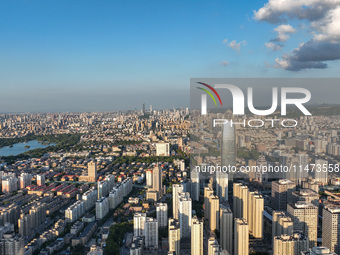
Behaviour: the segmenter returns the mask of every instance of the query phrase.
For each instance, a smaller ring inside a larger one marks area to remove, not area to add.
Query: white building
[[[97,200],[97,195],[98,191],[95,189],[91,189],[87,191],[82,195],[82,200],[85,201],[85,210],[88,210],[94,206]]]
[[[169,252],[175,252],[176,255],[179,254],[180,254],[180,237],[181,239],[180,232],[180,228],[178,220],[173,219],[169,219],[168,235],[169,237]]]
[[[249,253],[249,227],[247,223],[244,219],[241,219],[235,218],[234,223],[234,250],[234,254],[241,255],[248,255]]]
[[[172,195],[173,201],[173,218],[175,219],[179,219],[178,213],[179,211],[179,193],[182,193],[184,189],[183,185],[181,184],[174,184],[172,185],[172,189],[173,197]]]
[[[65,212],[65,220],[68,222],[74,222],[77,220],[85,213],[86,209],[86,202],[82,200],[79,200],[77,201],[66,209]]]
[[[195,215],[192,220],[191,237],[191,255],[203,255],[203,221],[200,220],[199,221]]]
[[[181,232],[181,238],[189,238],[191,233],[192,210],[192,202],[189,193],[183,193],[180,193],[179,200],[179,220]]]
[[[156,214],[159,228],[160,227],[166,227],[168,222],[168,207],[166,203],[160,203],[156,205]]]
[[[232,253],[232,248],[233,244],[232,240],[233,228],[233,215],[232,211],[229,207],[222,204],[220,206],[220,245],[222,249],[223,250],[227,250],[231,255]]]
[[[145,222],[145,247],[148,248],[157,249],[158,247],[158,223],[156,219],[148,217]]]
[[[134,237],[141,236],[145,236],[145,228],[146,214],[144,213],[135,213],[134,216]]]
[[[97,200],[96,203],[96,219],[99,220],[103,218],[108,214],[109,210],[109,201],[107,197],[102,197],[102,198]]]
[[[169,146],[170,148],[169,143],[157,143],[156,146],[156,156],[168,156],[170,155],[169,150],[170,152],[169,148]]]

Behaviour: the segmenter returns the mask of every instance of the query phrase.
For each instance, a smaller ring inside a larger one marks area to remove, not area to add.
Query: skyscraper
[[[199,221],[195,215],[192,219],[191,238],[191,255],[203,255],[203,223],[200,219]]]
[[[191,230],[192,210],[192,202],[189,193],[183,193],[185,192],[181,193],[180,192],[179,201],[179,220],[181,232],[181,238],[189,238],[190,236]]]
[[[315,165],[317,166],[321,166],[321,170],[322,171],[315,171],[315,180],[323,184],[327,184],[328,182],[328,161],[326,160],[320,159],[316,159],[315,161]],[[325,166],[327,166],[327,170],[322,169]]]
[[[32,177],[31,174],[26,173],[22,173],[19,178],[19,185],[20,189],[22,189],[30,185],[31,185],[31,181]]]
[[[160,166],[156,165],[153,170],[153,189],[159,193],[161,192],[162,186],[162,170],[158,167]]]
[[[293,202],[292,199],[292,193],[295,189],[296,188],[296,184],[292,181],[291,180],[283,179],[284,180],[274,181],[272,183],[272,204],[274,209],[277,210],[282,211],[286,211],[287,209],[287,204],[291,202]]]
[[[221,151],[221,167],[236,166],[236,146],[235,131],[235,127],[225,123],[222,127]],[[219,197],[221,202],[228,200],[228,184],[229,176],[233,178],[233,173],[229,173],[223,172],[216,172],[216,193]]]
[[[38,174],[37,177],[37,186],[41,186],[45,185],[45,175],[43,174]]]
[[[209,217],[210,213],[210,196],[214,194],[214,193],[213,189],[209,187],[205,187],[204,190],[204,213],[205,219],[209,221],[210,215]]]
[[[159,227],[166,227],[168,222],[168,207],[166,203],[158,203],[156,206],[156,215]]]
[[[235,218],[234,225],[234,239],[235,237],[234,243],[234,247],[235,255],[249,255],[249,227],[245,219]]]
[[[135,237],[140,236],[145,236],[145,228],[146,214],[144,213],[135,213],[134,216],[134,235]]]
[[[147,217],[145,221],[145,246],[146,248],[150,248],[157,249],[158,247],[158,224],[157,220],[153,218]]]
[[[247,219],[248,209],[248,187],[243,185],[240,183],[234,183],[233,186],[233,207],[234,217],[237,218],[243,218]]]
[[[174,184],[172,185],[172,189],[173,209],[173,218],[178,220],[179,219],[178,215],[179,207],[179,193],[182,193],[184,188],[182,184]]]
[[[146,171],[146,185],[150,187],[151,188],[153,184],[153,173],[151,169],[150,169]]]
[[[214,231],[217,229],[219,229],[219,200],[218,196],[214,195],[210,195],[209,200],[209,207],[210,211],[209,216],[209,225],[210,231]]]
[[[335,254],[340,254],[340,206],[338,205],[328,205],[323,208],[322,240],[322,245],[329,248],[331,251],[337,253]]]
[[[292,203],[288,204],[287,210],[290,217],[292,218],[294,231],[300,231],[305,234],[309,239],[309,247],[311,248],[317,245],[317,237],[318,215],[318,207],[307,202],[300,201],[294,204]]]
[[[232,166],[236,165],[236,149],[235,128],[229,124],[224,124],[222,127],[222,132],[221,153],[221,166],[226,166],[230,165]]]
[[[233,214],[229,206],[222,204],[221,203],[220,208],[220,245],[222,249],[222,250],[226,250],[231,254],[232,254],[233,236],[233,232],[232,234],[233,228]]]
[[[248,192],[248,209],[247,220],[249,225],[249,229],[252,234],[255,238],[262,238],[263,236],[263,219],[264,205],[264,201],[263,197],[259,194],[255,192]]]
[[[274,237],[277,236],[285,235],[289,236],[293,234],[293,223],[290,217],[289,217],[282,211],[273,211],[272,216],[272,237],[274,241]]]
[[[96,201],[96,219],[99,220],[103,218],[108,214],[109,210],[109,201],[108,197],[102,197]]]
[[[178,254],[179,255],[180,253],[180,237],[181,239],[180,232],[180,226],[178,220],[173,219],[169,219],[169,228],[168,226],[169,232],[168,234],[169,238],[169,252],[175,252],[176,255]]]
[[[215,237],[210,237],[208,241],[208,255],[218,255],[220,254],[219,250],[220,252],[220,247],[218,243],[218,242]]]
[[[192,170],[191,173],[191,196],[192,200],[197,201],[199,200],[200,190],[199,172],[195,170]]]
[[[97,163],[92,161],[88,163],[88,181],[91,182],[96,182],[97,180]]]
[[[234,182],[233,185],[233,209],[234,217],[237,218],[241,218],[242,216],[242,211],[241,192],[240,193],[242,185],[243,184]]]

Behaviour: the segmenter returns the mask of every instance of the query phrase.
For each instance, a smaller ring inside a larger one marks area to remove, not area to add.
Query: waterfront
[[[12,147],[8,146],[2,147],[0,150],[0,156],[15,156],[30,150],[41,148],[45,148],[55,144],[43,144],[40,142],[36,140],[31,140],[33,141],[29,141],[26,143],[19,143],[13,144],[13,146]],[[29,145],[29,149],[28,147]]]

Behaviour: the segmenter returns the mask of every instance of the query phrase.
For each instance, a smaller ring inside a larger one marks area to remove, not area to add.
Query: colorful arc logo
[[[220,97],[216,90],[211,86],[207,84],[201,82],[197,82],[197,83],[207,87],[208,88],[216,95],[219,100],[219,101],[222,107],[222,102]],[[216,105],[217,105],[216,101],[214,97],[210,91],[206,89],[199,87],[196,88],[202,90],[205,92],[212,98],[215,104]]]

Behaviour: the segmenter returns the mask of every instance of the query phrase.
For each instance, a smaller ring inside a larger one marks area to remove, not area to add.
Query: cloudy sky
[[[91,0],[74,1],[64,0],[0,1],[0,87],[0,112],[55,111],[96,111],[138,109],[145,103],[159,109],[163,108],[189,106],[190,78],[195,77],[242,77],[339,77],[340,61],[340,0],[271,0],[267,1],[249,0],[238,1],[212,0],[133,1]]]

